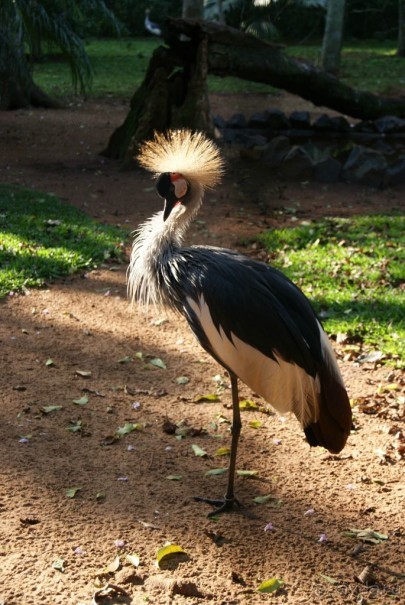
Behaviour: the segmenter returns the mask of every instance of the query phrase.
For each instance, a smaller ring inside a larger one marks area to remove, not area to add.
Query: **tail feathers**
[[[336,380],[336,375],[329,372],[327,368],[323,368],[319,374],[321,390],[318,413],[319,415],[317,421],[309,424],[304,428],[305,435],[308,442],[311,446],[321,446],[327,449],[332,453],[336,454],[340,452],[344,447],[352,427],[352,414],[349,399],[345,388],[343,384],[340,380]]]

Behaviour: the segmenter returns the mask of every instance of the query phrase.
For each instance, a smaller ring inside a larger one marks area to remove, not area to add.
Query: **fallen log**
[[[373,120],[386,115],[394,115],[405,118],[405,98],[393,98],[378,95],[352,88],[335,77],[309,63],[297,60],[285,54],[279,45],[270,44],[237,30],[215,22],[206,22],[200,23],[169,19],[167,41],[171,44],[181,36],[189,36],[194,42],[206,36],[208,47],[208,73],[220,76],[233,76],[243,79],[271,85],[297,95],[319,106],[324,106],[352,117],[364,120]]]
[[[281,46],[261,41],[250,35],[218,23],[169,18],[165,24],[164,39],[166,45],[156,49],[151,59],[144,81],[131,100],[130,110],[125,121],[112,135],[104,155],[122,160],[127,164],[136,155],[139,143],[151,136],[154,130],[164,130],[168,128],[185,127],[212,132],[213,126],[210,118],[206,79],[207,73],[222,76],[233,76],[270,85],[300,96],[316,105],[324,106],[354,118],[373,120],[386,115],[405,117],[405,98],[388,98],[351,88],[335,77],[309,64],[287,56]]]

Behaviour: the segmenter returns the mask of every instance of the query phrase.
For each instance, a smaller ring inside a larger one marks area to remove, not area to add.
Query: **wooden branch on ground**
[[[280,46],[263,42],[250,35],[217,23],[175,19],[167,19],[164,36],[166,45],[156,49],[150,61],[143,83],[133,95],[129,112],[125,121],[111,136],[104,155],[130,163],[137,153],[139,143],[152,136],[154,130],[162,131],[171,128],[184,127],[212,132],[206,81],[208,73],[223,76],[234,76],[248,80],[268,84],[298,95],[317,105],[325,106],[347,115],[365,120],[373,120],[388,114],[405,118],[405,99],[383,97],[351,88],[333,76],[307,63],[301,62],[286,55]]]
[[[297,95],[319,106],[324,106],[349,116],[365,120],[373,120],[386,115],[394,115],[405,118],[405,98],[390,98],[355,89],[345,84],[335,77],[309,63],[297,60],[285,54],[280,46],[264,42],[250,35],[215,22],[195,22],[177,19],[168,19],[166,40],[170,45],[174,43],[179,47],[175,40],[185,35],[195,42],[205,36],[208,44],[208,73],[220,76],[234,76],[247,80],[267,84]]]

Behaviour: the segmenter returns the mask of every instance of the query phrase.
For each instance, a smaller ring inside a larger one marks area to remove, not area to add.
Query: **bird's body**
[[[144,25],[146,30],[148,31],[152,34],[160,37],[162,33],[161,29],[158,24],[157,24],[149,19],[150,11],[151,10],[147,9],[145,10],[145,14]]]
[[[176,310],[185,317],[200,343],[230,374],[232,380],[234,421],[233,456],[226,500],[233,500],[233,475],[240,421],[236,378],[240,379],[281,413],[292,411],[300,421],[310,445],[320,445],[337,454],[343,447],[351,428],[351,414],[349,400],[329,342],[309,302],[300,290],[278,270],[230,250],[205,246],[182,247],[181,242],[186,228],[199,209],[205,188],[216,183],[222,169],[221,160],[215,147],[201,135],[193,135],[186,131],[175,131],[166,138],[158,137],[154,143],[147,144],[140,156],[144,166],[162,174],[158,181],[157,189],[165,199],[165,210],[155,215],[141,227],[132,252],[129,276],[129,288],[132,298],[142,303],[162,304]]]

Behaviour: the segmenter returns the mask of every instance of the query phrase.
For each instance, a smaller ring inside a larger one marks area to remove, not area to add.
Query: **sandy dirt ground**
[[[126,264],[112,264],[0,301],[0,605],[89,605],[93,603],[213,604],[220,605],[265,603],[335,605],[381,605],[405,603],[404,472],[400,440],[403,429],[402,374],[388,365],[356,362],[357,354],[343,343],[335,347],[354,408],[354,429],[345,450],[338,457],[307,445],[297,422],[259,409],[244,412],[237,469],[259,471],[255,477],[237,477],[236,490],[243,507],[214,521],[207,518],[208,506],[194,501],[193,496],[223,496],[227,475],[205,476],[208,470],[227,466],[227,458],[214,456],[218,448],[228,446],[231,415],[229,377],[200,347],[183,320],[151,309],[148,317],[130,310],[126,294]],[[87,101],[59,111],[30,110],[0,113],[0,181],[52,192],[99,220],[133,229],[161,205],[149,177],[138,168],[122,171],[116,163],[99,155],[115,127],[121,124],[128,110],[124,103]],[[208,195],[198,220],[191,228],[187,242],[223,245],[256,255],[258,251],[240,241],[268,227],[291,224],[291,216],[284,208],[296,207],[296,219],[402,209],[405,190],[373,191],[357,186],[283,182],[256,163],[241,160],[236,150],[226,150],[228,168],[223,184]],[[278,107],[287,111],[304,108],[302,101],[286,96],[212,97],[213,110],[226,117],[233,112]],[[156,567],[157,551],[167,542],[181,546],[185,554]],[[376,531],[383,535],[377,544],[344,534],[351,529]],[[272,578],[283,579],[283,585],[273,594],[258,594],[259,583]],[[140,428],[116,440],[112,435],[129,422]],[[196,402],[205,394],[219,394],[218,402]],[[243,384],[240,396],[262,403]],[[108,584],[115,588],[106,596],[95,591]],[[207,457],[195,456],[192,445],[205,449]],[[152,366],[151,359],[163,359],[167,369]],[[177,426],[178,436],[167,432],[168,421]],[[263,504],[253,501],[259,496],[270,496]],[[62,406],[56,411],[45,413],[47,406]]]

